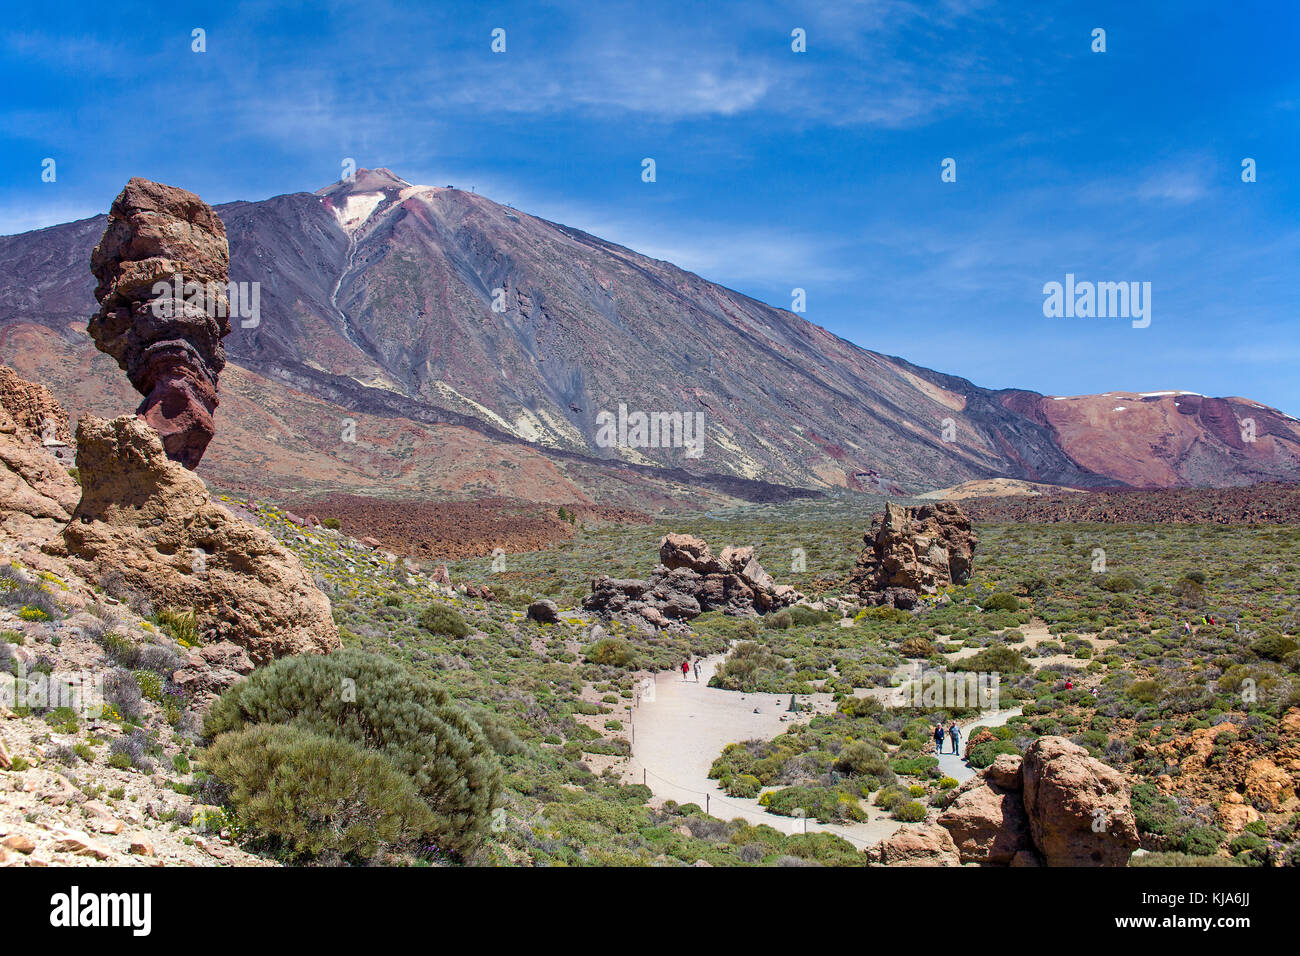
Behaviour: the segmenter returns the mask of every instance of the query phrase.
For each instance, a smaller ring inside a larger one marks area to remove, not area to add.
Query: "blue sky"
[[[861,345],[996,387],[1026,387],[1052,394],[1181,388],[1216,395],[1246,395],[1300,416],[1300,3],[1059,3],[908,2],[814,3],[526,3],[142,4],[74,2],[15,5],[0,44],[0,233],[18,232],[102,212],[133,174],[187,187],[213,203],[315,189],[340,178],[343,159],[389,168],[412,183],[463,186],[675,263],[777,306],[790,307],[793,287],[807,290],[807,318]],[[1071,272],[1080,280],[1151,282],[1152,325],[1141,330],[1122,319],[1044,318],[1042,286]],[[1242,158],[1257,160],[1257,183],[1241,182]],[[941,182],[943,158],[957,159],[957,182]],[[641,182],[642,158],[656,159],[657,182]],[[506,29],[506,53],[490,51],[492,29]],[[207,53],[191,52],[192,29],[206,30]],[[792,29],[806,30],[807,53],[791,51]],[[1093,28],[1106,30],[1106,53],[1091,52]],[[44,158],[56,159],[56,182],[41,182]]]

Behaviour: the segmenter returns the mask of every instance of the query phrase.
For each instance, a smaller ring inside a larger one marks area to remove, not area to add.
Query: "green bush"
[[[1141,680],[1130,683],[1125,692],[1128,697],[1141,703],[1152,703],[1160,697],[1160,686],[1155,680]]]
[[[1294,639],[1278,634],[1267,634],[1254,641],[1250,646],[1250,650],[1259,657],[1280,662],[1290,653],[1296,650],[1298,646]]]
[[[1098,587],[1110,593],[1135,592],[1141,585],[1131,576],[1119,574],[1113,575],[1107,575],[1103,576],[1097,583]]]
[[[432,825],[426,835],[430,842],[462,854],[481,842],[500,789],[500,772],[496,756],[479,726],[441,689],[408,673],[400,664],[350,648],[328,655],[306,655],[284,658],[254,672],[249,678],[233,686],[213,704],[203,724],[208,739],[254,724],[291,724],[303,730],[326,735],[377,752],[409,777],[432,814]]]
[[[289,725],[258,724],[220,735],[204,755],[207,769],[231,790],[228,800],[242,828],[258,842],[262,842],[292,860],[310,860],[335,855],[349,862],[364,862],[386,848],[414,847],[423,835],[437,829],[433,813],[417,791],[414,781],[379,754],[352,743]]]
[[[914,635],[908,637],[902,642],[899,651],[902,656],[909,658],[929,658],[935,653],[935,649],[931,641],[921,636]]]
[[[1004,592],[1000,592],[990,595],[980,606],[986,611],[1016,611],[1020,609],[1020,602],[1015,595]]]
[[[177,641],[186,646],[194,646],[200,643],[197,627],[196,614],[192,611],[179,611],[168,607],[157,611],[150,620]]]
[[[785,658],[754,642],[740,642],[733,649],[728,657],[719,665],[710,681],[710,686],[748,692],[776,692],[786,689],[783,685],[791,670]]]
[[[804,605],[794,605],[789,608],[789,613],[794,625],[799,626],[813,626],[827,623],[835,619],[836,615],[828,611],[815,609]]]
[[[731,796],[739,798],[751,799],[757,796],[762,787],[761,782],[751,774],[741,774],[730,778],[726,787],[726,792]]]
[[[865,741],[854,741],[843,748],[835,760],[834,767],[839,772],[855,776],[871,778],[870,790],[895,783],[895,774],[886,754],[877,747]]]
[[[625,640],[618,638],[606,637],[595,642],[584,651],[584,658],[590,663],[607,666],[626,667],[634,661],[636,657],[635,649]]]
[[[896,819],[906,822],[919,822],[925,819],[926,809],[924,805],[915,800],[908,800],[897,803],[892,810],[892,816]]]
[[[433,604],[426,607],[419,616],[419,623],[421,627],[432,634],[456,638],[463,638],[469,635],[470,629],[463,616],[454,608],[441,604]]]
[[[795,621],[791,612],[787,610],[782,610],[767,616],[764,620],[764,626],[770,629],[787,629],[794,625]]]
[[[1005,675],[1009,674],[1022,673],[1029,670],[1029,664],[1019,652],[1004,645],[996,645],[985,649],[968,658],[954,662],[949,666],[952,671],[995,672]]]

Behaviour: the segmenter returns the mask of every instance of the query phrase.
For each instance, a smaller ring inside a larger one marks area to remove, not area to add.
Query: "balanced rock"
[[[217,381],[226,359],[221,339],[230,331],[228,291],[229,252],[224,225],[215,212],[192,192],[133,177],[112,204],[107,227],[91,258],[91,270],[99,282],[94,294],[101,305],[87,329],[98,348],[115,359],[144,399],[137,411],[160,434],[168,457],[190,469],[196,467],[215,431],[213,415],[218,403]]]
[[[212,500],[202,480],[166,456],[159,435],[140,418],[125,416],[109,421],[87,416],[80,421],[77,432],[78,459],[83,495],[63,533],[63,547],[71,560],[85,563],[85,576],[100,580],[109,572],[120,574],[128,587],[149,597],[155,606],[192,610],[205,643],[231,642],[258,665],[291,654],[329,651],[341,645],[329,602],[298,559],[261,528],[241,520]],[[235,672],[243,666],[236,654],[225,654],[215,665]]]
[[[943,586],[965,583],[969,579],[977,540],[970,521],[958,506],[948,501],[911,507],[887,503],[885,511],[873,517],[870,529],[864,536],[866,548],[860,556],[847,588],[871,603],[903,607],[916,601],[915,595],[936,593]]]

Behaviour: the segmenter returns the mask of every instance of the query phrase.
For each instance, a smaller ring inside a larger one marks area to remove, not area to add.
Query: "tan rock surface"
[[[165,456],[159,436],[142,420],[128,416],[109,421],[87,417],[78,426],[78,462],[84,494],[62,538],[68,554],[86,565],[89,575],[101,581],[109,572],[119,574],[129,588],[149,596],[155,605],[194,611],[205,642],[228,641],[243,649],[255,664],[302,652],[326,652],[340,645],[328,600],[315,586],[299,559],[263,530],[243,521],[212,500],[202,480]]]

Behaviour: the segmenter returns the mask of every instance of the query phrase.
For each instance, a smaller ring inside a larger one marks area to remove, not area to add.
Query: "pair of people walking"
[[[954,720],[947,729],[946,734],[950,738],[952,747],[952,754],[957,755],[959,751],[960,739],[960,729]],[[933,732],[937,754],[942,754],[945,734],[945,727],[940,723],[935,726]]]
[[[699,659],[695,659],[693,663],[689,658],[682,662],[681,667],[683,681],[686,681],[693,668],[694,678],[698,684],[700,677],[700,663]]]

